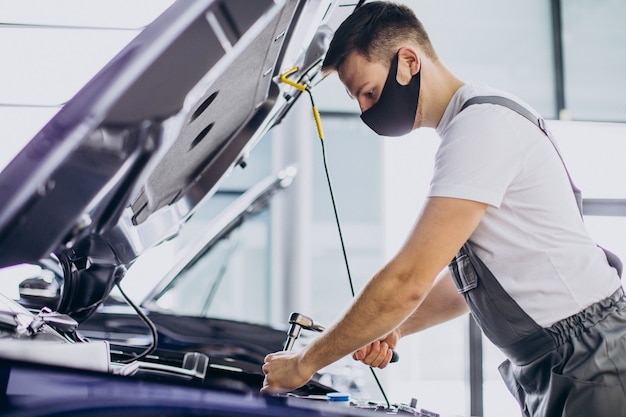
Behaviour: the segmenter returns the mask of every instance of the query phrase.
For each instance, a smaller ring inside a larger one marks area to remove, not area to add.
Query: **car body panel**
[[[64,289],[58,309],[81,321],[90,316],[138,256],[147,249],[175,236],[200,202],[210,197],[236,164],[243,164],[250,150],[266,132],[282,118],[299,94],[296,89],[277,81],[278,75],[288,67],[300,64],[308,65],[292,77],[314,77],[324,48],[316,41],[315,32],[328,33],[324,19],[336,4],[328,1],[214,0],[182,1],[176,2],[136,37],[63,107],[0,173],[0,267],[38,261],[53,254],[65,274]],[[23,236],[32,236],[27,244]]]
[[[255,416],[303,416],[325,416],[330,417],[375,415],[370,408],[350,408],[329,404],[323,401],[300,398],[294,395],[276,397],[240,392],[223,388],[218,391],[183,381],[143,381],[139,384],[133,379],[122,376],[48,366],[35,366],[31,364],[0,359],[0,385],[6,387],[0,399],[0,407],[3,416],[26,417],[86,415],[95,416],[208,416],[240,417]]]

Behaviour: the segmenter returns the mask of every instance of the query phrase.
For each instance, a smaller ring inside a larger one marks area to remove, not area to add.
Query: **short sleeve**
[[[444,136],[435,157],[434,173],[428,196],[451,197],[483,202],[499,209],[507,189],[520,171],[524,161],[524,153],[519,143],[519,135],[516,130],[517,119],[511,117],[510,110],[489,104],[470,106],[452,120]]]

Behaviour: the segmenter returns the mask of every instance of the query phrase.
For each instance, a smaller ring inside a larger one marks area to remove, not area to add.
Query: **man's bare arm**
[[[449,262],[478,225],[486,209],[486,204],[465,200],[437,197],[428,200],[414,228],[399,253],[378,273],[368,283],[341,319],[323,333],[301,352],[281,352],[269,355],[263,368],[266,375],[264,391],[285,391],[301,386],[318,370],[368,344],[385,336],[413,314],[429,292],[437,275]]]

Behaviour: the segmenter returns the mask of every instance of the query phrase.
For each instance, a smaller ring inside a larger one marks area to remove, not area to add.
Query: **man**
[[[483,331],[509,357],[499,370],[526,416],[626,415],[626,302],[618,274],[585,230],[566,170],[552,142],[542,129],[502,103],[462,106],[476,96],[504,96],[528,108],[514,96],[483,86],[466,84],[453,75],[439,60],[422,25],[409,8],[385,2],[371,2],[357,9],[336,31],[323,65],[324,72],[335,71],[351,96],[359,103],[363,121],[380,135],[397,136],[420,127],[434,127],[441,138],[428,198],[401,250],[366,285],[340,320],[300,352],[279,352],[268,355],[263,369],[266,375],[263,392],[289,391],[306,383],[318,370],[352,352],[354,358],[374,367],[384,368],[388,363],[399,338],[457,317],[470,309]]]

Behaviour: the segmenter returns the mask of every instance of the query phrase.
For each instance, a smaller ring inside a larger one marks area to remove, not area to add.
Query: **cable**
[[[321,145],[323,163],[333,210],[334,215],[338,231],[343,257],[347,273],[351,294],[353,298],[355,295],[354,287],[342,231],[332,185],[328,168],[325,149],[323,132],[321,126],[321,121],[318,110],[314,102],[313,96],[309,88],[303,89],[308,93],[311,103]],[[387,409],[391,409],[391,405],[381,384],[373,368],[369,367],[377,385],[386,403]]]
[[[321,146],[323,163],[333,210],[334,215],[338,231],[343,257],[347,273],[351,294],[353,298],[355,296],[355,292],[347,255],[341,226],[335,201],[333,189],[328,168],[323,134],[321,134],[321,122],[319,118],[319,114],[315,105],[311,91],[307,88],[306,91],[309,95],[312,106],[314,110],[314,116],[316,119]]]
[[[328,168],[324,143],[324,137],[319,112],[314,102],[313,96],[309,88],[305,85],[288,79],[287,76],[297,71],[298,67],[292,67],[291,69],[280,75],[280,81],[293,87],[302,92],[307,92],[309,96],[318,133],[321,145],[324,168],[329,190],[335,219],[338,231],[345,265],[348,277],[352,297],[355,296],[354,286],[351,274],[340,222],[334,196],[333,189]],[[373,368],[370,367],[371,372],[382,395],[387,405],[387,409],[391,409],[391,405],[381,384]]]
[[[158,335],[156,327],[154,324],[141,310],[126,294],[122,289],[118,281],[116,285],[121,294],[125,300],[136,312],[148,327],[151,333],[152,341],[149,347],[140,354],[130,359],[120,360],[119,363],[129,363],[140,360],[144,358],[155,351],[157,347],[158,341]]]

